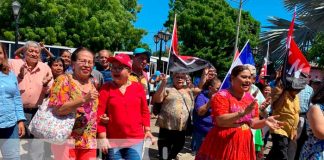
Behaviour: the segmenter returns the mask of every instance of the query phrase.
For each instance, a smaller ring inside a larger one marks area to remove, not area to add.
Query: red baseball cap
[[[122,53],[118,54],[113,57],[110,57],[106,60],[109,60],[107,61],[111,63],[112,62],[117,61],[126,66],[130,68],[131,70],[132,66],[132,62],[129,56],[129,55]]]

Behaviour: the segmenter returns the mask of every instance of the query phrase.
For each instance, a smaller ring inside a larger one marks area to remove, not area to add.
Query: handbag
[[[48,107],[49,99],[50,98],[45,98],[39,108],[35,115],[31,121],[28,128],[30,132],[31,133],[36,137],[42,139],[47,142],[55,144],[63,144],[68,139],[72,132],[73,127],[75,122],[75,113],[71,113],[67,115],[61,116],[60,116],[53,114],[53,107]]]

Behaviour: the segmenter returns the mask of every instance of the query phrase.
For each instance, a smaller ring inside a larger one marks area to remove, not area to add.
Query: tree
[[[287,10],[293,13],[295,5],[297,9],[296,14],[297,21],[294,26],[294,39],[303,53],[305,54],[309,52],[313,45],[317,43],[315,39],[319,33],[324,31],[324,5],[322,1],[314,0],[284,0],[285,6]],[[287,20],[282,18],[275,17],[271,17],[267,20],[273,25],[263,27],[271,29],[262,33],[261,34],[262,47],[265,51],[267,44],[268,40],[270,43],[270,59],[276,63],[276,68],[280,67],[283,60],[283,56],[286,51],[286,42],[287,34],[291,19]],[[309,56],[305,56],[309,58]]]
[[[220,76],[223,77],[229,69],[234,55],[233,55],[236,32],[236,22],[238,15],[238,10],[231,7],[229,5],[225,0],[175,0],[177,1],[170,0],[170,6],[169,17],[164,25],[172,32],[175,12],[177,15],[178,37],[180,44],[180,54],[187,55],[191,55],[208,60],[216,67]],[[240,49],[244,46],[245,42],[249,39],[252,46],[256,46],[258,42],[258,37],[260,30],[260,23],[253,19],[249,13],[243,11],[241,20],[239,48]]]
[[[317,35],[311,48],[309,51],[310,52],[306,55],[308,59],[309,60],[318,64],[318,66],[323,68],[324,66],[324,32],[322,32],[318,34]]]
[[[77,47],[82,46],[90,48],[96,51],[105,48],[113,50],[132,50],[138,46],[148,46],[140,43],[142,36],[146,34],[146,31],[134,27],[133,22],[136,21],[136,15],[141,9],[137,4],[137,0],[118,0],[100,1],[78,0],[20,0],[22,5],[20,14],[19,27],[20,41],[34,40],[35,41],[42,41],[46,44],[57,45],[62,45],[72,47]],[[2,19],[2,23],[0,23],[1,32],[0,33],[0,39],[14,40],[14,25],[11,8],[11,0],[1,0],[0,5],[0,19]]]

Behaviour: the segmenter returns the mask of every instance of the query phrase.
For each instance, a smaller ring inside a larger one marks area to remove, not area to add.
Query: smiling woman
[[[97,125],[96,121],[98,101],[98,93],[90,77],[94,62],[94,54],[89,49],[81,47],[76,50],[72,55],[71,60],[72,58],[73,75],[65,74],[57,77],[51,89],[49,101],[49,106],[55,107],[54,113],[58,115],[67,115],[72,113],[76,114],[76,118],[73,130],[72,129],[71,137],[75,142],[75,148],[71,148],[67,145],[56,145],[52,144],[52,150],[55,159],[68,159],[72,157],[76,159],[91,159],[96,157],[96,149],[97,145],[96,140],[96,131]]]
[[[21,98],[18,86],[17,78],[13,72],[9,70],[8,59],[4,46],[0,42],[0,103],[0,135],[1,141],[0,145],[1,153],[4,159],[20,159],[19,148],[19,137],[24,136],[25,130],[23,121],[25,120]]]
[[[119,54],[114,57],[109,57],[107,61],[111,63],[111,70],[113,81],[107,83],[101,88],[100,92],[98,112],[98,135],[101,140],[100,147],[103,153],[108,153],[108,159],[126,159],[141,160],[144,139],[149,138],[153,141],[153,136],[150,131],[150,116],[146,100],[145,92],[143,86],[138,82],[133,82],[129,80],[130,72],[131,74],[132,65],[131,60],[127,54]],[[105,119],[109,121],[103,121]]]
[[[226,159],[230,160],[245,159],[256,160],[252,134],[250,128],[256,129],[264,127],[266,125],[274,129],[278,129],[282,123],[275,120],[273,116],[266,118],[268,119],[259,120],[258,106],[252,95],[248,92],[251,85],[251,74],[248,67],[240,65],[233,68],[231,75],[231,86],[229,89],[220,91],[213,96],[211,100],[212,117],[213,117],[214,126],[207,135],[196,157],[197,160],[214,159]]]

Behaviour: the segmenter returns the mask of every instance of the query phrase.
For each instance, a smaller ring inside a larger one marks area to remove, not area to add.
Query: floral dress
[[[324,140],[321,140],[315,137],[310,127],[308,120],[306,120],[306,127],[308,138],[303,147],[300,157],[301,160],[324,160]],[[324,115],[324,106],[323,104],[319,104],[311,107],[320,107]]]
[[[96,119],[97,115],[98,99],[97,100],[86,103],[77,108],[76,113],[76,120],[72,131],[71,136],[75,141],[75,149],[94,149],[97,147],[96,138],[97,126]],[[72,79],[72,75],[68,74],[66,75],[62,75],[57,77],[50,91],[49,106],[61,107],[65,103],[77,99],[86,95],[86,93],[81,91],[76,84]],[[95,87],[94,85],[91,87]]]
[[[231,94],[228,90],[222,90],[217,93],[211,98],[211,103],[212,115],[214,123],[214,127],[210,130],[205,139],[196,157],[196,160],[224,160],[222,159],[231,160],[254,160],[256,159],[252,133],[249,126],[252,119],[259,116],[258,107],[254,107],[256,108],[251,113],[246,115],[235,122],[237,124],[242,124],[238,127],[221,127],[216,124],[215,117],[244,110],[249,104],[251,104],[254,98],[250,93],[245,93],[245,95],[239,100],[233,96]]]

